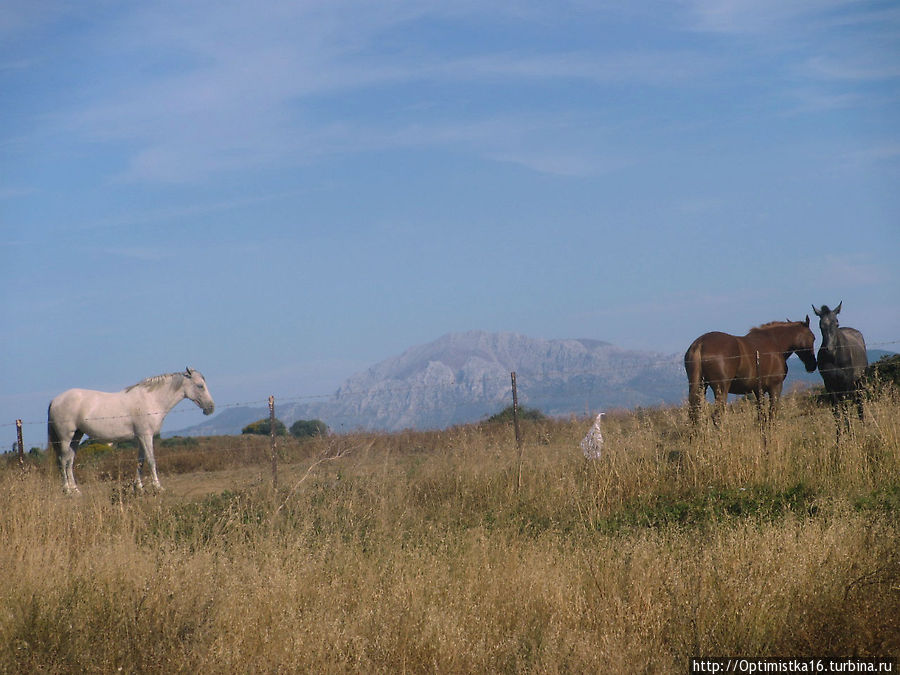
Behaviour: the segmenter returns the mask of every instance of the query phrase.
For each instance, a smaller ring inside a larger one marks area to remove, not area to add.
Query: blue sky
[[[712,329],[738,333],[771,319],[803,319],[813,304],[843,304],[842,320],[888,350],[900,339],[900,5],[862,0],[683,0],[679,2],[354,2],[144,2],[11,0],[0,6],[0,217],[5,253],[0,279],[5,332],[1,359],[0,442],[13,442],[15,418],[25,419],[26,445],[44,445],[47,402],[70,386],[117,390],[142,378],[190,365],[204,372],[219,406],[331,393],[351,373],[449,332],[479,329],[548,337],[591,337],[634,348],[681,353],[695,336]],[[190,425],[200,412],[184,402],[167,419],[166,430]]]

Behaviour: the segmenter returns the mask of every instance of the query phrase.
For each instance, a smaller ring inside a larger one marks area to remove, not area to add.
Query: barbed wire
[[[162,415],[172,415],[194,413],[194,409],[188,408],[143,412],[135,414],[108,416],[97,416],[85,419],[93,421],[102,420],[119,419],[131,417]],[[222,404],[216,403],[216,411],[230,408],[253,407],[265,407],[268,403],[267,399]],[[329,394],[301,395],[277,399],[280,403],[317,399],[328,399],[333,397],[334,393]],[[47,424],[47,419],[35,421],[21,421],[23,426],[28,425]],[[10,423],[0,423],[0,428],[16,426],[16,422]]]
[[[275,398],[279,404],[316,400],[336,399],[339,392],[346,388],[342,387],[335,392],[324,394],[295,395]],[[102,420],[117,419],[140,416],[169,415],[185,414],[195,412],[190,407],[177,410],[144,412],[139,415],[132,414],[89,418],[93,420]],[[264,408],[269,404],[267,398],[234,403],[216,404],[217,411],[231,408],[254,407]],[[682,358],[675,354],[667,358],[642,364],[644,368],[682,365]],[[744,377],[737,377],[718,380],[700,380],[705,387],[736,380],[751,381],[758,379],[757,373]],[[379,384],[378,390],[408,390],[410,386],[400,382]],[[867,349],[900,344],[900,339],[867,344]],[[746,355],[707,358],[700,361],[719,360],[744,359]],[[20,421],[23,426],[43,425],[47,424],[46,418],[35,421]],[[771,351],[769,352],[759,352],[758,356],[783,355],[784,351]],[[839,395],[855,393],[856,389],[826,392]],[[602,371],[585,372],[570,374],[574,375],[604,375]],[[0,429],[18,425],[15,421],[0,423]],[[609,368],[606,374],[617,374],[622,370]],[[365,394],[368,390],[362,391],[350,391],[349,394]],[[498,383],[506,379],[506,375],[495,378]],[[511,385],[507,385],[504,390],[511,391]]]

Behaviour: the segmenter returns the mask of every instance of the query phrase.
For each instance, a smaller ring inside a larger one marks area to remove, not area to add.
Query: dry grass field
[[[900,656],[900,398],[890,391],[868,405],[869,417],[836,442],[832,414],[803,397],[788,397],[764,442],[752,404],[736,403],[721,429],[703,428],[692,437],[684,408],[635,411],[606,417],[604,457],[585,462],[577,445],[591,423],[582,419],[525,424],[521,486],[512,431],[505,425],[466,426],[432,433],[350,434],[309,441],[279,440],[279,489],[273,490],[267,438],[229,437],[167,442],[157,452],[164,493],[136,495],[128,488],[135,452],[121,450],[79,460],[80,497],[65,497],[49,462],[22,473],[14,462],[0,468],[0,672],[80,673],[85,672],[686,672],[690,655]]]

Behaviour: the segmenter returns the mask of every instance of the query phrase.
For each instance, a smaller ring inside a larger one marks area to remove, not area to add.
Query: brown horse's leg
[[[699,411],[697,402],[697,398],[694,392],[694,387],[690,385],[689,390],[688,407],[689,421],[692,426],[696,426],[699,422]]]
[[[844,392],[840,396],[840,411],[843,427],[848,434],[852,433],[851,422],[851,404],[852,394]]]
[[[863,392],[861,387],[859,383],[854,384],[854,396],[857,407],[858,415],[860,421],[864,421]]]
[[[763,408],[764,391],[760,390],[754,391],[754,396],[756,400],[758,422],[761,427],[764,423],[765,414]]]
[[[689,387],[689,418],[691,423],[696,426],[699,422],[702,403],[705,398],[706,386],[702,381],[697,383],[691,383]]]
[[[717,427],[721,426],[721,422],[725,411],[728,393],[727,388],[725,388],[720,385],[714,385],[713,389],[715,401],[714,406],[714,410],[712,414],[712,418],[714,423]]]
[[[783,383],[779,383],[769,388],[769,421],[773,422],[779,407],[783,387]]]
[[[832,413],[835,421],[836,439],[836,444],[840,446],[841,437],[844,431],[850,432],[850,420],[846,408],[846,402],[843,394],[838,392],[827,392],[831,401]]]
[[[689,348],[684,357],[684,363],[689,385],[688,400],[690,422],[695,426],[699,423],[701,403],[705,398],[707,384],[703,377],[702,369],[701,346],[700,340],[696,340]]]

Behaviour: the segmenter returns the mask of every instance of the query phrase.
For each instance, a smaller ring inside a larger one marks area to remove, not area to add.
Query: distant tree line
[[[307,420],[298,420],[292,424],[289,430],[283,422],[276,418],[274,422],[274,431],[276,436],[286,436],[289,434],[296,438],[305,438],[328,435],[329,430],[328,426],[319,419]],[[269,418],[264,418],[247,425],[242,430],[242,434],[257,435],[270,435],[271,425]]]
[[[866,377],[869,382],[875,382],[883,384],[890,382],[899,387],[900,387],[900,354],[890,354],[882,357],[877,361],[869,365],[866,370]]]
[[[518,416],[520,420],[540,421],[548,418],[540,410],[519,406],[518,409]],[[489,423],[512,423],[514,420],[513,413],[515,408],[511,405],[501,411],[489,417],[486,421]]]

